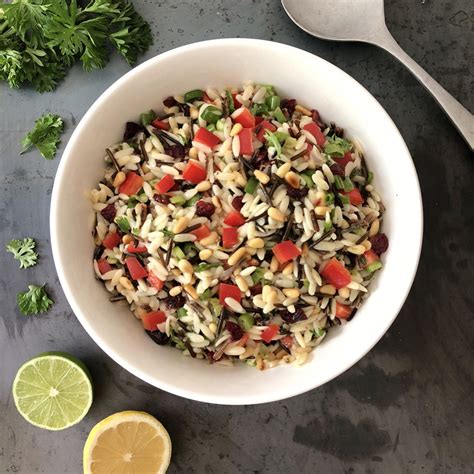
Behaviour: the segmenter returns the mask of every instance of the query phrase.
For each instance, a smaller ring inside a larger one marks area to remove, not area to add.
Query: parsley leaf
[[[125,216],[117,216],[114,221],[117,225],[119,228],[121,232],[126,233],[130,232],[131,228],[128,218]]]
[[[343,157],[345,153],[351,150],[352,144],[348,141],[335,135],[331,136],[333,137],[328,136],[327,138],[328,144],[324,148],[324,152],[329,155],[334,155],[337,157]]]
[[[7,244],[6,249],[7,251],[12,253],[15,259],[20,261],[19,268],[27,268],[36,265],[38,257],[38,255],[35,251],[36,242],[31,238],[25,238],[21,240],[16,239],[12,240]]]
[[[23,139],[21,143],[22,147],[20,154],[22,154],[29,150],[32,146],[36,147],[44,158],[49,159],[53,159],[56,153],[57,147],[60,140],[60,136],[63,130],[63,121],[58,115],[46,114],[35,121],[35,127]]]
[[[44,288],[44,286],[28,285],[28,291],[18,293],[17,298],[17,304],[21,313],[25,315],[31,315],[47,312],[53,303],[53,302],[49,297]]]

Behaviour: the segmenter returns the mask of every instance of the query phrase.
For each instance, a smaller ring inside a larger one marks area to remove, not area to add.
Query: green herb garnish
[[[372,183],[374,177],[374,173],[371,171],[369,171],[368,174],[366,181],[366,183],[367,185]]]
[[[48,311],[53,302],[49,297],[44,288],[44,286],[28,285],[28,291],[17,293],[17,304],[21,313],[25,315],[32,315]]]
[[[210,269],[217,268],[223,265],[220,263],[210,263],[200,262],[194,269],[195,273],[197,273],[209,270]]]
[[[186,200],[185,207],[190,207],[195,205],[202,197],[202,195],[198,193],[195,195],[187,201]]]
[[[173,239],[175,234],[173,232],[166,228],[165,228],[160,231],[164,234],[164,236],[167,240],[172,239]]]
[[[25,238],[21,240],[15,239],[10,241],[6,247],[7,251],[12,253],[15,259],[19,260],[20,264],[19,265],[20,268],[27,268],[36,265],[38,257],[38,255],[35,251],[36,242],[31,238]]]
[[[176,310],[176,316],[179,318],[185,317],[187,314],[187,310],[185,308],[181,307]]]
[[[180,260],[186,258],[186,256],[182,249],[178,246],[177,245],[173,247],[172,251],[172,255],[175,259]]]
[[[271,111],[274,111],[275,109],[280,107],[281,100],[279,96],[275,95],[271,95],[266,98],[265,101],[266,104]]]
[[[53,159],[55,156],[62,132],[64,127],[63,120],[58,115],[50,114],[46,114],[36,120],[34,128],[25,136],[21,142],[22,148],[19,154],[22,154],[29,150],[31,147],[35,146],[43,157],[47,159]],[[0,31],[1,29],[1,22],[0,24]],[[0,59],[1,57],[1,50],[0,52]]]
[[[145,127],[151,124],[157,117],[157,116],[154,110],[150,109],[150,110],[141,114],[140,115],[140,120],[141,124]]]
[[[246,193],[253,194],[256,190],[258,186],[259,182],[255,177],[250,177],[246,184],[244,188],[244,192]]]
[[[345,192],[349,192],[353,190],[354,189],[354,185],[350,177],[346,176],[343,183],[343,188]]]
[[[282,149],[280,142],[277,136],[272,132],[268,130],[266,130],[264,135],[268,145],[272,146],[275,149],[277,156],[280,156]]]
[[[331,136],[326,136],[328,143],[324,148],[324,152],[329,155],[333,155],[337,157],[343,157],[345,153],[351,150],[352,144],[348,141],[335,135]]]
[[[229,113],[233,113],[235,110],[233,98],[231,93],[230,90],[226,89],[226,97],[227,105],[229,112]]]
[[[238,318],[239,323],[242,328],[242,329],[247,330],[251,328],[254,324],[254,319],[252,315],[248,313],[242,313]]]
[[[285,115],[283,113],[280,107],[278,107],[273,111],[273,115],[276,120],[281,123],[283,123],[287,121],[287,119]]]
[[[342,178],[338,175],[334,175],[334,183],[337,189],[343,189],[344,187],[344,182]]]
[[[262,268],[259,267],[255,269],[251,275],[252,280],[254,284],[260,283],[263,285],[267,283],[269,281],[264,278],[264,275],[266,271],[266,270]]]
[[[204,108],[203,106],[203,109],[200,115],[201,119],[205,121],[210,124],[215,124],[222,116],[222,111],[216,107],[211,105],[209,105]]]
[[[184,205],[186,202],[186,198],[181,194],[177,195],[175,195],[170,198],[170,202],[175,205],[184,206]]]
[[[366,267],[366,271],[369,271],[367,272],[372,273],[382,268],[383,266],[381,261],[379,259],[368,266]]]
[[[201,100],[202,99],[204,95],[204,91],[197,89],[196,90],[192,90],[185,93],[184,96],[184,101],[187,103],[193,102],[197,100]]]
[[[212,296],[212,292],[208,287],[200,296],[199,294],[199,298],[201,301],[205,301],[209,300]]]
[[[269,111],[269,110],[266,104],[262,103],[264,104],[254,104],[251,108],[250,110],[252,114],[256,116],[259,115],[267,115]]]
[[[114,221],[115,223],[119,228],[121,232],[126,233],[130,232],[131,228],[128,218],[125,216],[117,216],[119,217],[115,217]]]

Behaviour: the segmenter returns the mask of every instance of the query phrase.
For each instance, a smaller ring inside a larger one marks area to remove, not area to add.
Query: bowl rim
[[[240,405],[268,403],[296,396],[314,389],[331,381],[359,362],[379,341],[386,333],[398,315],[410,292],[417,271],[421,253],[423,238],[423,210],[421,190],[415,166],[408,148],[399,130],[387,112],[373,95],[359,82],[339,67],[313,53],[282,43],[260,39],[244,38],[226,38],[201,41],[181,46],[156,55],[132,69],[111,84],[93,103],[76,126],[62,155],[54,180],[50,208],[50,227],[51,245],[54,262],[61,286],[68,302],[78,320],[95,343],[111,358],[130,373],[153,386],[184,398],[207,403],[226,405]],[[312,386],[289,386],[285,396],[275,395],[270,392],[263,395],[253,395],[243,398],[206,395],[199,392],[186,389],[167,383],[145,373],[133,363],[129,361],[116,350],[107,345],[89,322],[88,317],[84,315],[76,298],[63,265],[60,249],[60,224],[57,218],[60,199],[59,191],[71,154],[85,124],[101,105],[108,100],[109,96],[125,82],[137,75],[151,64],[190,51],[204,49],[215,45],[223,45],[241,47],[263,46],[273,49],[287,50],[288,54],[295,53],[306,55],[311,61],[314,57],[331,67],[338,69],[346,79],[359,89],[368,99],[373,101],[380,115],[383,115],[400,139],[415,179],[413,191],[417,198],[413,208],[417,217],[418,227],[412,231],[417,240],[416,257],[411,274],[406,276],[406,290],[397,307],[392,310],[393,317],[388,320],[384,328],[377,337],[373,338],[362,353],[343,367]]]

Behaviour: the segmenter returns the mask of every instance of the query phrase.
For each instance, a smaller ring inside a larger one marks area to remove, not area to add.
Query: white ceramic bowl
[[[305,392],[326,383],[352,366],[370,350],[388,329],[404,303],[416,272],[422,241],[422,205],[417,175],[408,150],[394,123],[375,99],[354,79],[327,61],[301,50],[277,43],[250,39],[226,39],[196,43],[167,52],[149,60],[123,76],[100,96],[77,126],[65,150],[55,179],[51,208],[51,241],[56,268],[65,294],[76,316],[93,339],[109,356],[134,375],[159,388],[190,399],[219,404],[253,404],[279,400]],[[274,84],[282,96],[290,97],[319,110],[326,121],[334,121],[345,129],[349,136],[358,138],[365,148],[368,165],[375,173],[375,182],[387,208],[383,226],[390,239],[390,248],[384,257],[385,266],[371,287],[371,295],[349,324],[330,331],[328,338],[312,354],[308,362],[301,367],[284,366],[261,372],[242,364],[228,369],[185,357],[175,348],[158,346],[146,335],[141,325],[125,307],[109,302],[109,295],[94,277],[91,260],[94,246],[91,236],[93,213],[83,191],[96,186],[104,171],[103,155],[105,147],[120,140],[127,120],[136,120],[141,112],[153,108],[160,109],[163,99],[171,94],[206,86],[240,85],[245,80]]]

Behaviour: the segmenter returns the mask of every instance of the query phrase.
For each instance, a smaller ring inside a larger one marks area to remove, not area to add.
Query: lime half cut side
[[[84,418],[91,406],[93,397],[93,392],[90,374],[84,364],[72,355],[61,352],[50,352],[40,354],[23,364],[18,371],[13,384],[13,394],[15,405],[22,416],[29,422],[38,427],[50,430],[61,430],[74,425]]]

